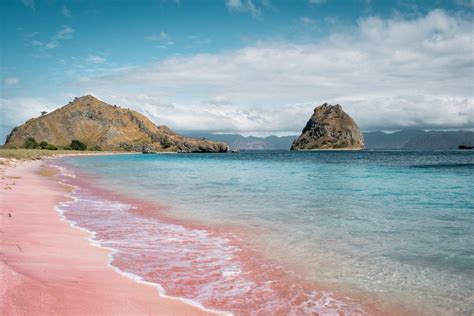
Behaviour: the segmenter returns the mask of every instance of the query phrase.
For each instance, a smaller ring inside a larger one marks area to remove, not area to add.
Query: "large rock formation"
[[[27,138],[32,137],[38,142],[44,141],[60,148],[68,146],[74,138],[86,144],[88,148],[95,148],[103,150],[118,150],[141,151],[147,152],[156,151],[201,152],[225,152],[229,150],[227,144],[223,143],[180,136],[165,126],[157,126],[145,116],[133,110],[121,108],[115,105],[110,105],[97,99],[92,96],[88,95],[76,99],[68,104],[50,113],[29,120],[21,126],[15,127],[7,137],[5,147],[10,148],[14,147],[21,148]]]
[[[301,135],[292,143],[291,150],[307,150],[330,149],[338,149],[355,150],[364,148],[364,143],[362,134],[357,125],[348,114],[344,112],[339,104],[335,105],[330,105],[326,103],[315,108],[312,116],[304,128]]]

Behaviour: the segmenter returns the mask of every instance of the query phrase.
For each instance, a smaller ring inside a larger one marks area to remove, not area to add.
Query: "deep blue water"
[[[373,294],[408,304],[425,304],[439,313],[469,314],[474,311],[474,151],[337,151],[311,152],[259,151],[227,154],[197,154],[123,155],[65,158],[67,163],[85,172],[99,176],[98,185],[140,198],[158,201],[170,206],[167,212],[172,216],[214,225],[232,224],[261,233],[251,241],[252,245],[267,256],[293,266],[307,278]]]

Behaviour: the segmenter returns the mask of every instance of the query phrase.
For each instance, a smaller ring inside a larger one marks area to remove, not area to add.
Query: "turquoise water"
[[[243,230],[244,242],[252,249],[295,270],[302,278],[342,289],[347,293],[363,293],[377,301],[419,307],[427,313],[452,314],[472,314],[474,307],[474,153],[466,151],[418,151],[304,152],[265,151],[222,154],[123,155],[67,158],[63,161],[73,169],[96,176],[93,181],[101,187],[143,200],[156,201],[167,206],[166,215],[214,227],[231,227]]]

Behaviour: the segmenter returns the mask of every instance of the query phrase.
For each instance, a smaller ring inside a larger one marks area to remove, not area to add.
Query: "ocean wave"
[[[67,195],[71,200],[58,204],[57,210],[63,220],[69,221],[70,225],[89,233],[89,242],[93,245],[110,250],[108,264],[116,271],[139,282],[154,286],[161,296],[177,299],[205,310],[221,314],[264,315],[302,315],[313,314],[336,315],[342,313],[348,315],[357,315],[364,314],[361,306],[355,301],[336,299],[332,292],[320,290],[313,285],[304,283],[291,271],[277,264],[254,255],[241,246],[237,238],[231,234],[218,234],[209,230],[192,228],[179,224],[162,221],[158,218],[137,215],[136,210],[143,212],[143,207],[109,198],[102,193],[97,195],[93,189],[83,187],[77,184],[69,171],[63,167],[61,173],[62,180],[75,188]]]
[[[432,168],[436,169],[441,168],[472,168],[474,167],[474,163],[457,163],[453,164],[445,163],[442,163],[438,164],[431,164],[413,165],[410,167],[415,168],[428,168],[426,169]]]

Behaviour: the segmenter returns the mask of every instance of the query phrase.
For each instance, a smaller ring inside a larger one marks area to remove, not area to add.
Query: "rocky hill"
[[[204,152],[225,152],[230,149],[225,143],[180,136],[165,126],[157,126],[145,116],[135,111],[108,104],[88,95],[76,99],[68,104],[50,113],[45,113],[41,116],[29,120],[21,126],[15,127],[7,137],[5,147],[10,148],[15,147],[19,148],[23,147],[27,138],[32,137],[38,142],[46,142],[61,148],[68,146],[72,140],[78,140],[91,148],[106,150],[153,151]]]
[[[364,142],[362,134],[357,125],[348,114],[344,112],[339,104],[336,105],[324,104],[315,108],[312,116],[304,128],[301,135],[292,143],[291,150],[307,150],[330,149],[336,149],[355,150],[364,148]]]

